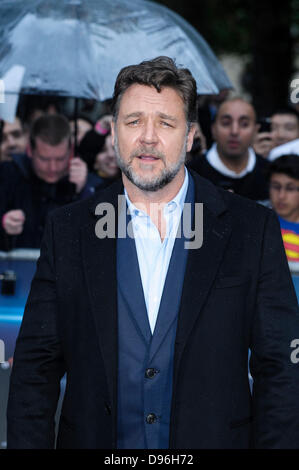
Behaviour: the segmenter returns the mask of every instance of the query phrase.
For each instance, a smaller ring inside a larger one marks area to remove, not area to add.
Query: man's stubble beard
[[[188,133],[186,135],[183,147],[179,158],[177,162],[166,167],[164,154],[160,153],[153,149],[145,148],[140,148],[130,156],[130,160],[127,164],[121,156],[119,146],[117,132],[115,132],[114,141],[114,147],[117,163],[122,172],[135,186],[144,191],[153,192],[163,188],[173,180],[185,162],[186,156],[187,143]],[[133,169],[131,163],[138,155],[144,154],[149,153],[161,159],[165,166],[158,176],[147,179],[137,174]]]

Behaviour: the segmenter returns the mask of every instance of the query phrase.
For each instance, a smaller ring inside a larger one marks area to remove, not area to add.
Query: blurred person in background
[[[269,160],[273,160],[283,155],[290,154],[295,154],[299,155],[299,114],[293,107],[288,107],[279,109],[274,112],[271,117],[271,123],[273,144],[273,148],[269,155]]]
[[[95,175],[89,173],[85,162],[78,157],[74,157],[71,142],[71,132],[68,120],[62,115],[55,114],[42,116],[35,120],[31,128],[30,143],[26,154],[13,155],[13,162],[3,162],[0,178],[0,249],[7,250],[18,247],[27,248],[39,248],[47,215],[51,210],[77,200],[83,199],[91,194],[101,186],[101,180]]]
[[[103,147],[101,151],[97,153],[94,164],[94,169],[99,176],[108,182],[109,181],[113,181],[120,176],[120,170],[117,164],[116,156],[112,142],[112,138],[110,132],[105,138],[105,142]]]
[[[26,127],[19,117],[16,117],[14,121],[11,123],[7,121],[1,121],[0,128],[0,137],[1,143],[0,147],[1,153],[1,161],[8,161],[12,160],[12,154],[18,154],[25,153],[27,148],[28,142],[28,131]]]
[[[99,134],[96,130],[91,130],[86,133],[79,146],[78,151],[79,155],[86,163],[90,172],[94,172],[101,181],[102,187],[107,186],[117,178],[120,176],[120,171],[117,165],[115,153],[112,144],[110,131],[106,136]]]
[[[205,146],[207,150],[212,146],[213,142],[213,138],[212,134],[211,127],[216,115],[220,105],[228,98],[229,94],[229,89],[222,89],[218,94],[201,96],[198,99],[198,121],[203,135],[205,140]]]
[[[254,200],[264,200],[268,199],[268,189],[266,171],[269,163],[261,156],[256,154],[252,147],[253,142],[258,129],[258,125],[256,121],[256,115],[253,106],[242,98],[234,98],[223,102],[219,108],[212,127],[212,133],[215,142],[205,156],[190,161],[189,167],[218,186]]]
[[[293,108],[290,107],[288,108],[279,109],[272,114],[271,119],[271,124],[273,144],[274,147],[278,146],[299,138],[299,113]]]
[[[279,157],[272,162],[269,169],[270,191],[270,200],[272,208],[276,211],[279,219],[285,249],[288,261],[295,262],[299,262],[299,159],[297,155],[290,154]]]
[[[90,171],[95,172],[102,182],[103,186],[107,186],[120,176],[120,171],[117,164],[115,152],[112,144],[111,131],[111,126],[112,116],[110,115],[103,115],[96,123],[94,128],[86,133],[80,143],[78,150],[81,157],[87,164]]]

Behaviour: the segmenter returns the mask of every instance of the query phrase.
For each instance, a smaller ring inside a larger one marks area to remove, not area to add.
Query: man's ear
[[[115,123],[113,119],[111,122],[111,132],[112,144],[114,148],[115,134]]]
[[[194,124],[192,124],[190,129],[188,133],[187,140],[187,152],[190,152],[192,148],[194,137],[196,130],[196,125]]]

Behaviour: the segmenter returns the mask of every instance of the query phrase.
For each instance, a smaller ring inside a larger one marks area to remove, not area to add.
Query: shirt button
[[[156,422],[157,420],[157,418],[155,414],[153,413],[151,413],[146,416],[146,421],[148,424],[152,424]]]
[[[146,369],[145,373],[145,377],[150,379],[154,377],[157,373],[158,371],[156,369],[152,368],[147,368],[149,369]]]

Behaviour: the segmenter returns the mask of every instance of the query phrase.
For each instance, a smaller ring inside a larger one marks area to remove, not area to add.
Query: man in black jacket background
[[[202,176],[208,179],[218,186],[253,200],[264,200],[268,199],[268,185],[266,171],[269,165],[268,161],[255,153],[252,147],[253,140],[258,128],[255,111],[252,105],[246,101],[240,98],[233,98],[222,103],[219,108],[212,127],[212,133],[215,142],[206,154],[195,159],[189,163],[189,167],[195,170]]]
[[[101,187],[102,179],[89,173],[85,162],[79,158],[73,156],[73,150],[70,139],[71,133],[68,120],[62,115],[44,115],[37,119],[32,126],[28,154],[13,155],[13,162],[2,162],[0,174],[0,217],[1,221],[0,234],[0,250],[7,250],[18,248],[39,248],[47,214],[52,210],[71,202],[85,198],[92,194],[96,188]]]

